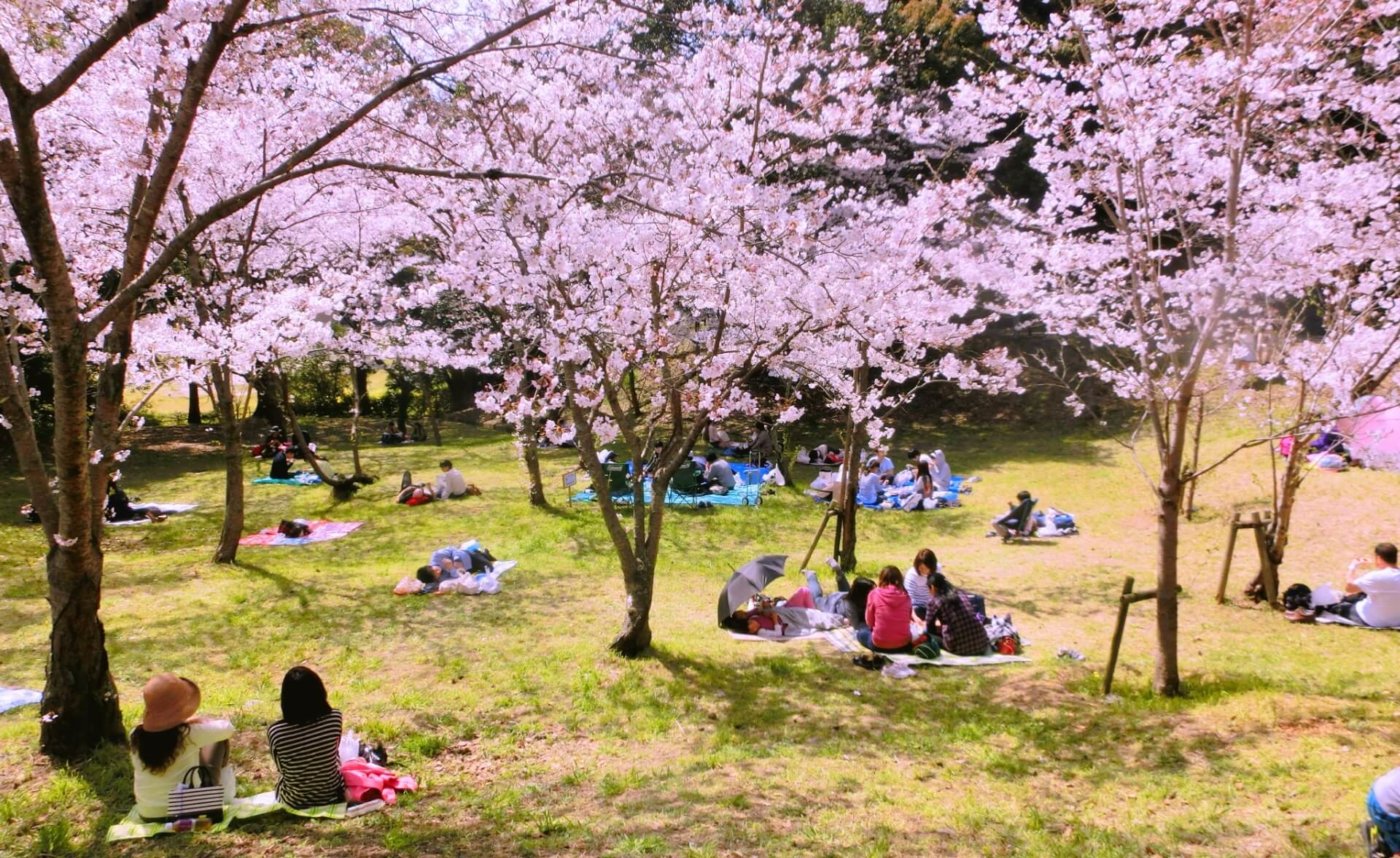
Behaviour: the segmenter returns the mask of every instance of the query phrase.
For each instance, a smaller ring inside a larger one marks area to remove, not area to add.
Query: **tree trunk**
[[[263,419],[271,426],[285,427],[285,415],[282,408],[276,375],[271,369],[264,367],[256,371],[249,379],[250,386],[256,394],[257,400],[252,417]]]
[[[540,508],[548,508],[548,503],[542,479],[538,451],[536,424],[532,417],[525,417],[521,425],[521,437],[522,453],[529,480],[529,500],[531,505]]]
[[[1178,596],[1177,592],[1179,533],[1183,488],[1180,477],[1180,450],[1169,451],[1158,493],[1159,510],[1158,517],[1157,634],[1158,649],[1154,675],[1154,688],[1157,693],[1167,696],[1179,696],[1181,687],[1178,663]]]
[[[188,383],[188,402],[187,425],[194,426],[202,425],[202,418],[199,394],[199,386],[194,382]]]
[[[82,339],[54,342],[55,395],[54,404],[55,429],[54,456],[59,485],[59,523],[46,562],[52,625],[46,682],[41,709],[41,751],[58,759],[72,760],[84,757],[103,742],[125,742],[116,688],[109,670],[103,625],[99,616],[103,565],[100,518],[93,510],[102,500],[91,497],[87,443],[89,366]]]
[[[369,370],[359,366],[353,366],[352,372],[353,406],[356,414],[363,415],[367,413],[369,408],[369,397],[367,389]]]
[[[244,453],[235,404],[230,372],[226,366],[213,366],[211,370],[211,393],[219,418],[222,436],[225,468],[225,508],[220,538],[214,557],[216,563],[234,563],[244,523]]]
[[[47,560],[53,626],[42,708],[40,745],[43,753],[62,760],[76,760],[86,756],[102,742],[124,744],[125,738],[117,691],[109,670],[103,625],[99,617],[102,558],[100,550],[90,544],[86,552],[51,548]]]
[[[638,656],[649,648],[652,640],[649,618],[653,594],[654,571],[643,557],[637,556],[633,565],[624,565],[623,569],[626,603],[623,627],[609,646],[612,651],[629,658]]]
[[[435,382],[435,377],[433,373],[423,373],[421,388],[424,399],[425,410],[434,445],[442,446],[441,431],[441,417]]]

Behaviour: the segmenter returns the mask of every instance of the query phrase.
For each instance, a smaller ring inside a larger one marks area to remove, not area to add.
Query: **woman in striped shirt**
[[[268,727],[269,744],[280,775],[276,790],[278,800],[289,807],[301,809],[345,802],[345,783],[340,770],[339,747],[342,729],[342,714],[329,706],[325,688],[319,676],[309,668],[298,666],[288,671],[282,683],[281,704],[283,718]]]

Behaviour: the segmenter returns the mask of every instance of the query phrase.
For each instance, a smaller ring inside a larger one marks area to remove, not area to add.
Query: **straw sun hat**
[[[145,731],[153,733],[166,731],[178,726],[193,717],[197,711],[201,700],[200,690],[194,682],[170,672],[153,676],[145,685],[142,692],[145,703],[142,727]]]

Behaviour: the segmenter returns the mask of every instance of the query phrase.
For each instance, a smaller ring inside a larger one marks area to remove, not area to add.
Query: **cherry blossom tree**
[[[597,503],[619,559],[628,600],[622,628],[611,648],[627,656],[643,652],[651,643],[650,609],[669,484],[711,421],[782,407],[749,392],[748,382],[802,356],[819,355],[840,321],[865,310],[864,301],[902,288],[910,297],[909,319],[926,309],[929,338],[918,332],[916,349],[934,341],[952,345],[963,334],[951,320],[968,305],[944,287],[956,273],[930,270],[940,251],[928,238],[944,228],[963,235],[961,195],[931,193],[906,202],[871,197],[843,176],[873,169],[885,157],[860,143],[890,128],[910,139],[923,157],[944,157],[950,140],[969,137],[940,106],[880,100],[876,92],[889,69],[867,57],[855,32],[838,31],[829,40],[799,23],[795,5],[698,7],[675,19],[685,50],[639,57],[630,43],[611,43],[598,55],[555,60],[532,69],[539,79],[508,102],[517,149],[540,159],[540,167],[517,167],[554,176],[547,185],[508,189],[485,200],[495,222],[455,233],[441,279],[478,292],[489,307],[499,308],[505,327],[482,340],[482,350],[503,357],[502,384],[478,399],[484,407],[516,420],[540,418],[562,409],[595,487],[609,485],[598,453],[614,442],[630,457],[634,471],[625,500],[600,490]],[[547,126],[534,121],[543,102],[559,105]],[[882,346],[917,322],[873,335]]]
[[[1240,367],[1231,354],[1274,318],[1273,306],[1297,304],[1312,287],[1373,256],[1366,225],[1394,218],[1396,171],[1389,155],[1398,107],[1372,77],[1395,56],[1395,37],[1380,24],[1395,4],[1283,0],[1217,3],[1188,0],[1128,0],[1109,11],[1091,3],[1073,3],[1042,27],[1022,21],[1012,3],[989,3],[980,23],[1011,68],[966,88],[967,102],[1020,118],[1036,146],[1032,164],[1049,183],[1040,208],[1008,205],[1006,217],[1024,228],[1009,250],[1020,262],[1022,294],[1052,332],[1089,344],[1092,371],[1144,409],[1140,428],[1157,454],[1149,476],[1158,511],[1156,691],[1169,695],[1182,691],[1177,652],[1179,519],[1184,486],[1196,476],[1185,463],[1193,402],[1210,384],[1237,387]]]
[[[0,126],[0,180],[7,204],[0,214],[0,247],[5,258],[28,263],[20,292],[6,295],[8,310],[25,323],[10,328],[6,349],[0,349],[0,403],[29,491],[51,545],[47,562],[53,628],[42,713],[41,748],[64,759],[80,756],[100,742],[124,739],[99,613],[102,573],[101,529],[103,494],[120,428],[131,334],[144,300],[210,227],[244,209],[275,188],[320,174],[356,169],[425,168],[435,154],[408,145],[424,120],[403,96],[426,84],[454,87],[453,71],[468,66],[484,75],[503,74],[513,49],[529,50],[516,35],[529,30],[543,41],[590,40],[615,22],[582,9],[485,3],[466,17],[450,2],[288,2],[258,5],[246,0],[134,0],[121,3],[32,1],[0,5],[0,88],[6,103]],[[51,459],[58,494],[49,493],[49,470],[35,434],[29,395],[16,359],[34,348],[48,352],[53,362],[55,432]],[[506,177],[479,142],[463,138],[454,150],[456,178]],[[238,142],[250,116],[259,118],[268,169],[248,172]],[[97,365],[96,403],[88,409],[89,373]],[[185,218],[175,190],[182,188],[192,216]],[[393,129],[394,146],[384,147],[384,129]],[[235,150],[226,162],[221,142]]]

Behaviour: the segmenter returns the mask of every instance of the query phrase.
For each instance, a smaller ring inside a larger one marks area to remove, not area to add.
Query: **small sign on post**
[[[571,470],[565,472],[562,476],[562,485],[565,490],[568,504],[572,506],[573,498],[575,493],[574,488],[577,484],[578,480],[578,470]]]

